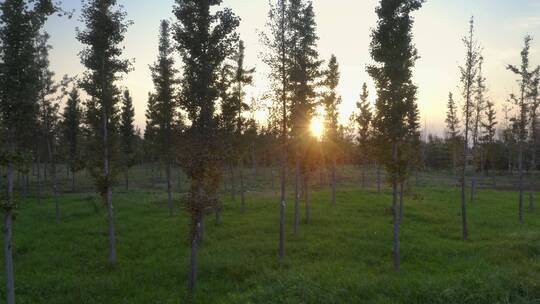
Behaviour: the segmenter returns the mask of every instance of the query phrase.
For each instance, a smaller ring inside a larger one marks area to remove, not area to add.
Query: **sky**
[[[414,40],[420,56],[414,69],[414,82],[419,87],[418,100],[423,124],[430,133],[443,134],[448,93],[453,92],[456,97],[460,96],[459,79],[459,66],[464,60],[465,52],[461,38],[467,33],[469,19],[474,15],[478,39],[483,49],[484,71],[487,78],[488,96],[496,105],[501,118],[501,108],[505,104],[509,94],[518,90],[515,76],[505,69],[508,64],[519,65],[524,35],[529,34],[533,36],[531,59],[532,64],[540,64],[540,0],[427,0],[422,9],[415,13]],[[337,56],[341,71],[341,82],[338,90],[344,100],[340,108],[341,120],[344,124],[355,109],[362,83],[366,82],[371,89],[371,101],[375,98],[372,82],[366,71],[366,65],[372,63],[369,54],[370,33],[377,20],[375,9],[379,0],[313,0],[319,37],[318,48],[321,59],[328,60],[333,53]],[[160,20],[173,18],[172,9],[175,0],[119,0],[133,23],[126,36],[124,57],[134,60],[134,71],[125,76],[119,85],[128,88],[134,97],[137,126],[144,129],[147,94],[153,90],[149,67],[156,59],[158,51],[158,33]],[[246,46],[246,66],[257,68],[254,86],[248,89],[248,95],[258,98],[268,90],[268,69],[260,58],[264,48],[260,42],[260,32],[264,31],[268,10],[268,0],[224,0],[222,5],[231,8],[242,20],[238,31]],[[81,75],[84,70],[77,55],[83,47],[75,38],[76,27],[82,27],[79,20],[81,0],[64,0],[64,8],[76,10],[73,19],[54,17],[47,22],[46,30],[51,36],[51,68],[59,78],[65,74],[72,76]]]

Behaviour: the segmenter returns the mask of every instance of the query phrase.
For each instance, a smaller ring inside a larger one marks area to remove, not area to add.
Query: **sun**
[[[314,136],[319,139],[321,139],[324,133],[324,122],[322,118],[317,116],[312,118],[310,126],[310,130],[313,135]]]

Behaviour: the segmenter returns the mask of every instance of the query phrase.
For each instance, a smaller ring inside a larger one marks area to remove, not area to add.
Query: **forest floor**
[[[515,192],[480,190],[476,201],[469,204],[470,241],[461,241],[459,189],[450,187],[416,189],[416,194],[405,197],[405,215],[401,237],[402,272],[394,273],[392,263],[392,228],[389,190],[379,194],[375,191],[344,186],[338,190],[336,206],[331,204],[329,190],[316,190],[313,194],[311,223],[302,221],[298,235],[293,235],[293,204],[290,198],[287,208],[286,257],[282,262],[277,257],[278,233],[278,203],[274,195],[261,193],[248,193],[245,214],[241,213],[239,203],[227,199],[222,217],[222,224],[217,226],[212,215],[206,218],[204,242],[200,251],[198,285],[194,303],[358,303],[540,303],[540,209],[534,213],[526,212],[525,224],[518,224],[517,196]],[[177,210],[175,217],[168,216],[165,192],[155,190],[149,191],[137,190],[126,192],[119,190],[114,193],[118,244],[118,265],[114,268],[107,267],[107,227],[105,210],[96,194],[64,194],[61,199],[62,222],[55,224],[54,201],[48,197],[40,206],[31,197],[20,203],[14,231],[14,248],[17,303],[37,304],[42,303],[186,303],[187,271],[190,251],[187,240],[188,216],[181,208],[178,193],[175,198]],[[0,297],[4,298],[5,291],[2,277]]]

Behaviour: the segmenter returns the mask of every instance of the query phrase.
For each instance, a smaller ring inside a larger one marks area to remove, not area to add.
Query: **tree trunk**
[[[363,161],[361,170],[362,170],[361,176],[361,180],[362,188],[365,189],[366,187],[366,173],[367,167],[365,161]]]
[[[55,204],[55,212],[56,222],[59,223],[60,221],[60,213],[59,198],[57,186],[57,175],[55,153],[55,149],[52,137],[52,135],[48,134],[47,137],[47,145],[49,157],[49,162],[51,165],[51,169],[52,187]]]
[[[199,232],[201,225],[200,216],[195,219],[194,230],[191,234],[191,246],[190,267],[188,281],[188,292],[191,298],[193,295],[196,287],[197,277],[197,263],[199,243]]]
[[[14,205],[13,196],[14,178],[13,173],[13,161],[10,159],[8,163],[7,174],[7,185],[8,203],[9,209],[5,211],[4,222],[4,261],[5,263],[4,268],[6,277],[6,298],[8,304],[15,304],[15,289],[13,255],[13,236],[12,232],[13,228],[13,209]],[[14,153],[15,150],[13,141],[10,145],[11,152]]]
[[[293,229],[295,236],[298,232],[300,223],[300,209],[299,211],[300,205],[300,161],[298,156],[297,155],[295,162],[295,194],[294,215],[294,225]]]
[[[309,224],[311,220],[311,207],[309,188],[309,182],[308,175],[307,171],[304,175],[304,187],[303,185],[304,193],[305,206],[306,216],[306,224]]]
[[[244,213],[245,211],[245,194],[244,175],[244,162],[242,158],[239,161],[239,168],[240,188],[241,208],[241,212]]]
[[[167,161],[166,166],[166,176],[167,182],[166,180],[167,186],[167,198],[169,213],[170,216],[173,216],[174,212],[172,197],[172,192],[171,173],[171,167],[170,162]]]
[[[529,210],[530,212],[534,212],[535,208],[535,173],[537,168],[536,161],[536,143],[534,140],[532,144],[533,148],[531,154],[531,162],[530,185],[529,206]]]
[[[399,223],[401,224],[403,223],[404,215],[404,182],[402,181],[400,181],[400,188],[399,207]]]
[[[400,272],[400,264],[401,260],[400,255],[400,248],[399,231],[400,227],[397,200],[398,202],[398,181],[396,172],[392,172],[392,200],[393,222],[393,253],[394,267],[395,271]],[[394,164],[398,164],[398,150],[397,143],[393,143],[392,148],[393,160]]]
[[[376,172],[377,176],[377,190],[380,195],[381,191],[381,181],[382,183],[381,178],[382,180],[381,175],[381,168],[380,164],[377,164],[377,174]]]
[[[523,207],[524,201],[523,176],[523,145],[522,141],[520,141],[519,148],[518,169],[518,173],[519,177],[518,177],[519,199],[519,208],[518,212],[519,220],[520,223],[524,223]]]
[[[40,204],[41,202],[41,165],[40,160],[39,151],[38,151],[36,159],[37,161],[36,166],[37,166],[36,185],[36,193],[37,203]]]
[[[476,191],[477,182],[477,178],[475,173],[474,172],[471,180],[471,184],[470,201],[471,203],[475,201]]]
[[[334,158],[332,161],[332,204],[335,205],[336,203],[336,161]]]
[[[126,168],[125,173],[125,190],[128,191],[129,191],[129,168]]]
[[[74,192],[76,192],[75,181],[75,174],[76,174],[75,170],[72,170],[71,176],[72,192],[76,193]]]
[[[236,193],[235,178],[233,165],[232,162],[229,166],[230,175],[231,187],[231,199],[234,203],[236,200]]]
[[[462,234],[463,240],[468,240],[468,229],[467,216],[466,193],[466,159],[467,144],[465,140],[464,149],[464,158],[461,175],[461,205],[462,227]]]

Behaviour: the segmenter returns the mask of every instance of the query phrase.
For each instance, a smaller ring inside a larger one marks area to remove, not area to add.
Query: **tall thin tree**
[[[81,20],[86,29],[77,31],[77,38],[85,47],[80,53],[81,62],[86,69],[83,78],[80,83],[81,88],[91,97],[86,114],[91,132],[91,140],[89,148],[93,151],[92,165],[90,169],[95,180],[98,193],[103,197],[107,210],[109,245],[109,263],[115,266],[117,259],[116,244],[115,221],[112,197],[112,186],[114,181],[113,158],[118,130],[118,104],[120,92],[115,83],[122,75],[130,71],[131,63],[127,60],[121,58],[124,48],[119,44],[123,42],[127,29],[131,22],[126,21],[126,13],[118,6],[116,0],[86,0],[83,5]]]
[[[411,13],[421,8],[424,1],[420,0],[406,0],[402,1],[386,0],[381,0],[376,12],[379,18],[377,26],[373,31],[370,49],[371,57],[376,63],[367,67],[368,74],[374,79],[377,92],[376,111],[374,119],[374,126],[379,147],[385,154],[380,158],[390,173],[393,192],[392,204],[393,216],[393,258],[395,271],[399,271],[401,265],[399,232],[400,228],[398,204],[398,189],[399,175],[408,168],[400,168],[400,161],[399,157],[400,147],[408,144],[403,140],[409,136],[411,120],[418,119],[412,112],[416,112],[416,87],[412,81],[412,69],[418,57],[413,41],[412,28],[414,20]],[[389,148],[391,151],[390,155],[386,155]],[[415,125],[419,124],[415,121]]]

